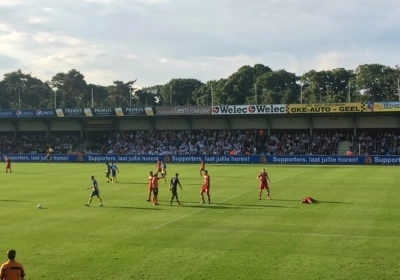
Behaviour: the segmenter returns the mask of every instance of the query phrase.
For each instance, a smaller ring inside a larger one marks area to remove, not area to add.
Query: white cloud
[[[27,22],[35,24],[36,23],[42,23],[46,21],[46,19],[45,18],[37,17],[30,17],[32,18],[28,18],[27,21]]]
[[[0,7],[7,7],[16,6],[20,5],[22,1],[14,0],[0,0]]]
[[[110,3],[116,2],[119,0],[84,0],[84,2],[93,3],[107,4]]]
[[[381,63],[392,67],[400,62],[398,57],[400,26],[398,18],[400,7],[397,0],[387,0],[382,3],[370,0],[304,1],[256,0],[252,1],[234,0],[88,0],[77,2],[41,0],[34,1],[0,0],[2,15],[0,22],[0,48],[8,66],[3,66],[0,75],[20,68],[25,72],[33,71],[41,80],[47,80],[57,73],[77,69],[86,77],[88,83],[108,85],[114,80],[131,80],[137,78],[140,86],[149,86],[166,83],[173,78],[196,78],[204,82],[214,79],[226,78],[242,66],[261,63],[275,69],[285,69],[300,75],[312,69],[323,70],[341,67],[352,69],[363,63]],[[18,7],[23,3],[24,9]]]
[[[59,43],[65,45],[74,46],[78,46],[83,44],[83,42],[81,39],[73,37],[62,35],[54,34],[43,32],[38,32],[40,33],[36,33],[32,34],[32,39],[40,44],[46,44],[46,45],[50,44]]]

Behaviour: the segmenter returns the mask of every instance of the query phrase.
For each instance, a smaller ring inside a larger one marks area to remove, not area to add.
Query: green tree
[[[194,79],[173,79],[164,86],[163,90],[160,91],[160,99],[161,105],[175,105],[173,106],[182,105],[195,105],[193,95],[195,91],[204,85],[201,81]]]
[[[227,82],[227,79],[219,79],[221,80],[214,81],[210,81],[204,86],[203,87],[202,92],[198,92],[196,93],[194,98],[201,103],[197,103],[199,104],[206,105],[225,105],[229,104],[227,100],[228,100],[228,95],[226,91],[225,90],[225,86]],[[203,92],[205,95],[202,96]]]
[[[98,108],[111,107],[109,103],[108,105],[107,99],[109,95],[109,92],[107,91],[107,87],[102,86],[93,84],[89,84],[86,91],[90,93],[90,104],[86,106],[91,108],[92,100],[92,92],[93,94],[93,106],[94,108]]]
[[[252,90],[256,77],[256,72],[254,68],[250,66],[243,66],[236,72],[229,77],[223,87],[222,102],[228,105],[242,104],[246,104],[248,96],[254,96],[254,91]]]
[[[131,95],[132,89],[136,80],[132,80],[125,83],[122,81],[113,81],[113,85],[109,86],[107,89],[109,93],[109,95],[107,99],[108,104],[112,107],[130,107],[132,102]]]
[[[0,109],[6,109],[10,108],[10,104],[7,90],[6,83],[5,85],[4,81],[0,81]]]
[[[155,106],[158,104],[161,93],[161,87],[159,86],[155,86],[153,87],[143,87],[142,89],[134,90],[132,93],[133,100],[135,105],[148,106]]]
[[[354,78],[353,71],[340,68],[319,72],[312,70],[302,75],[300,79],[300,86],[302,87],[303,103],[326,103],[347,102],[348,100],[349,85]],[[354,86],[349,89],[353,92],[351,100],[355,100],[354,91],[355,93]]]
[[[73,69],[66,73],[58,73],[50,80],[49,85],[56,91],[57,97],[57,103],[58,103],[57,107],[71,108],[80,107],[84,107],[90,102],[91,96],[87,89],[87,84],[83,75],[78,71]]]
[[[294,103],[297,101],[299,94],[299,90],[298,86],[295,82],[299,79],[295,74],[288,72],[284,70],[278,70],[276,71],[268,72],[257,78],[256,83],[256,87],[260,93],[260,97],[261,103],[283,104],[290,103]]]
[[[390,101],[399,100],[397,89],[397,83],[399,75],[398,69],[379,64],[364,64],[357,67],[355,71],[357,88],[360,95],[360,100],[371,101]]]
[[[31,74],[25,74],[20,70],[18,70],[13,72],[5,74],[2,82],[3,88],[2,94],[3,96],[2,108],[19,108],[23,109],[32,108],[42,108],[47,107],[47,104],[52,94],[51,88],[40,80],[36,78],[31,76]]]
[[[199,88],[194,92],[192,97],[193,99],[194,104],[201,105],[215,105],[214,100],[215,96],[214,95],[215,91],[218,87],[218,82],[216,81],[208,81],[208,82]]]

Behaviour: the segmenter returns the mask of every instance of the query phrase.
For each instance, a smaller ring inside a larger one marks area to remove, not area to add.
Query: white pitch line
[[[212,205],[211,207],[203,208],[194,212],[188,214],[175,219],[169,221],[155,227],[154,228],[158,229],[172,223],[182,219],[186,218],[202,211],[208,209],[212,208]],[[252,191],[254,191],[254,186],[253,188],[247,191],[237,195],[230,197],[229,197],[226,199],[216,203],[216,204],[225,202],[237,197],[241,196],[248,193]],[[276,180],[274,183],[277,182],[285,180],[291,177],[296,176],[305,172],[305,171],[298,173],[290,175],[290,176]]]
[[[231,196],[217,194],[213,194],[213,197],[217,196],[218,197],[223,197],[227,198]]]
[[[179,227],[175,227],[173,228],[169,228],[167,229],[177,230],[200,231],[204,231],[225,232],[248,233],[260,233],[267,234],[286,235],[307,236],[328,237],[332,237],[355,238],[363,238],[382,239],[386,239],[399,240],[400,238],[400,237],[377,236],[354,235],[332,234],[307,233],[284,232],[262,231],[252,230],[248,230],[216,229],[212,229],[196,228],[198,229],[190,228]]]

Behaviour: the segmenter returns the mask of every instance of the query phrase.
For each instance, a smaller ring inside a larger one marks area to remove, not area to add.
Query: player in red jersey
[[[205,164],[203,160],[201,158],[200,161],[200,176],[204,176],[203,175],[202,171],[205,171]]]
[[[48,147],[46,151],[47,161],[47,163],[50,163],[51,157],[52,148],[50,148]]]
[[[270,183],[270,178],[269,178],[267,173],[265,170],[265,168],[263,168],[261,172],[257,177],[260,181],[260,188],[258,198],[260,201],[263,189],[266,189],[267,193],[268,200],[269,199],[271,199],[270,194],[268,182]]]
[[[307,197],[305,198],[300,201],[300,204],[304,204],[303,203],[307,204],[318,203],[318,201],[310,197]]]
[[[6,164],[6,172],[7,174],[9,169],[10,173],[12,172],[11,169],[11,159],[8,157],[5,158]]]
[[[200,192],[202,201],[199,203],[205,203],[204,196],[203,194],[206,193],[208,197],[208,204],[210,204],[210,177],[207,170],[204,170],[204,181]]]
[[[151,201],[152,187],[152,180],[154,176],[152,171],[149,172],[148,183],[148,197],[147,202],[150,202]]]
[[[159,180],[165,177],[158,177],[158,173],[155,173],[153,177],[151,183],[152,181],[152,186],[153,196],[152,200],[153,202],[153,206],[158,205],[158,190],[159,192],[158,184],[158,180]]]
[[[157,164],[156,165],[157,169],[155,173],[163,172],[162,171],[162,163],[160,159],[157,159]]]

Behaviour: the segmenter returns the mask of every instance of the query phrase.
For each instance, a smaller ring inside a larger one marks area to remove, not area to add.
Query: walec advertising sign
[[[211,106],[161,106],[157,106],[156,109],[156,115],[210,115],[211,113]]]
[[[291,104],[287,105],[287,111],[289,114],[306,113],[348,113],[352,112],[356,113],[363,112],[363,107],[361,103],[322,103],[318,104]]]
[[[286,105],[284,104],[269,104],[267,105],[239,105],[213,106],[212,109],[212,114],[215,115],[244,114],[246,115],[259,114],[282,114],[286,113]]]

